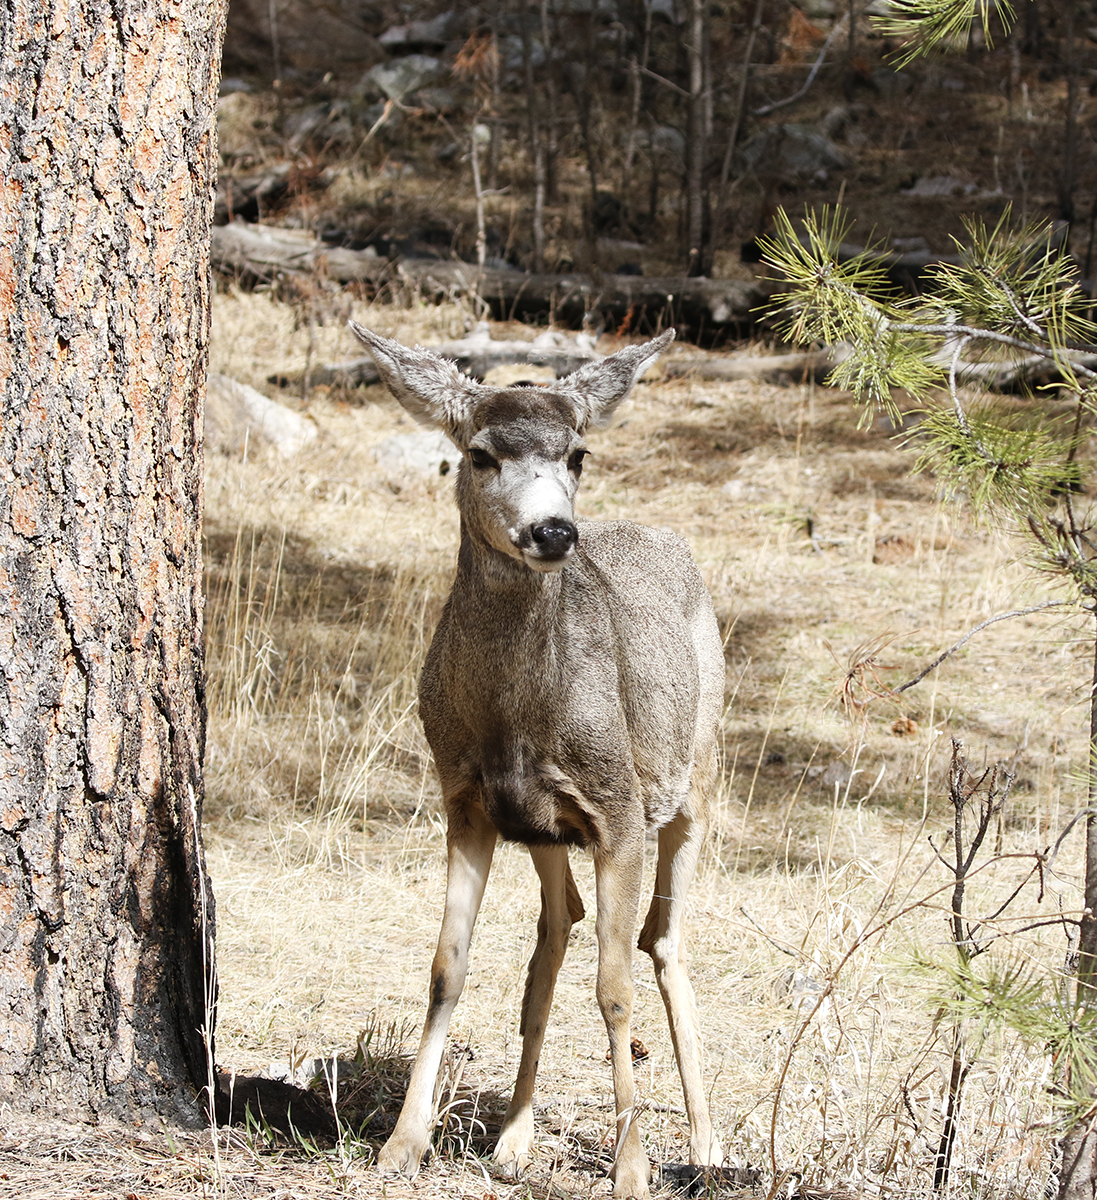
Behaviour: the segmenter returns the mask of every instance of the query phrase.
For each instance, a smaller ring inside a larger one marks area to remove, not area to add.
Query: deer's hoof
[[[528,1168],[531,1160],[529,1154],[508,1155],[500,1156],[497,1152],[493,1160],[496,1171],[504,1178],[516,1182],[525,1172]]]
[[[418,1171],[420,1162],[426,1147],[393,1135],[384,1145],[378,1155],[376,1162],[376,1170],[383,1175],[398,1175],[413,1177]]]
[[[635,1164],[618,1161],[611,1172],[614,1183],[612,1195],[616,1200],[649,1200],[649,1187],[650,1167],[645,1159],[639,1164]]]
[[[532,1119],[531,1114],[527,1120],[520,1119],[504,1127],[494,1150],[493,1159],[495,1166],[499,1173],[510,1179],[517,1179],[530,1166],[533,1136]]]

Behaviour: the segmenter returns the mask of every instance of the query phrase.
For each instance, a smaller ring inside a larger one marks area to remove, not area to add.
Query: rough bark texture
[[[22,1108],[72,1116],[164,1114],[197,1119],[207,1060],[202,1030],[213,1031],[212,909],[200,841],[204,720],[200,590],[201,412],[209,315],[208,246],[215,168],[214,116],[223,9],[204,0],[84,0],[83,4],[4,0],[0,13],[0,854],[0,1098]]]

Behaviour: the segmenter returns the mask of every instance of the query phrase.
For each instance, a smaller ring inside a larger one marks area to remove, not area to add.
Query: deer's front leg
[[[643,827],[632,836],[615,840],[612,848],[595,850],[597,898],[597,935],[599,954],[596,991],[609,1038],[617,1119],[613,1197],[646,1200],[649,1194],[650,1167],[641,1144],[636,1117],[636,1093],[631,1054],[630,1024],[634,990],[632,976],[632,945],[636,927],[643,854]]]
[[[479,811],[463,812],[459,817],[452,809],[448,834],[447,888],[442,926],[432,968],[429,1008],[404,1103],[395,1130],[380,1152],[376,1165],[381,1172],[414,1175],[430,1141],[434,1115],[434,1092],[451,1016],[465,981],[471,935],[484,892],[497,836],[494,826]]]
[[[557,975],[567,947],[572,922],[582,917],[582,906],[570,872],[566,846],[530,846],[529,850],[541,883],[542,908],[538,923],[537,945],[529,965],[522,1007],[521,1033],[523,1037],[521,1063],[513,1095],[505,1116],[494,1156],[497,1166],[507,1175],[516,1176],[528,1166],[534,1134],[533,1098],[534,1086]]]

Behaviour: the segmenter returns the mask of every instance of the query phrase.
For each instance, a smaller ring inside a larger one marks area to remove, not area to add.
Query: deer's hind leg
[[[694,993],[683,964],[684,952],[683,918],[687,895],[707,829],[707,821],[685,809],[659,831],[657,867],[653,899],[637,945],[652,957],[658,984],[667,1013],[671,1036],[682,1084],[690,1130],[691,1162],[696,1165],[722,1166],[722,1151],[713,1133],[702,1073],[702,1047]]]
[[[521,1016],[522,1053],[520,1066],[512,1098],[508,1107],[494,1154],[495,1163],[507,1174],[516,1175],[528,1166],[534,1131],[532,1101],[538,1065],[557,975],[565,954],[572,923],[583,917],[583,907],[570,870],[566,846],[530,846],[529,850],[541,884],[541,910],[538,922],[537,944],[529,963]]]
[[[443,920],[431,973],[430,1004],[404,1103],[394,1131],[378,1155],[377,1168],[384,1173],[414,1174],[430,1142],[434,1112],[434,1092],[452,1013],[462,990],[467,970],[470,941],[489,872],[498,831],[479,810],[470,806],[466,811],[451,807],[447,841],[447,886]]]

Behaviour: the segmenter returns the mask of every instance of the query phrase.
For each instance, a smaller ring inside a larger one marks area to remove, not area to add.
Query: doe
[[[413,1174],[430,1142],[437,1077],[453,1010],[465,982],[470,942],[498,836],[527,845],[541,884],[541,912],[521,1010],[522,1055],[517,1080],[494,1153],[502,1170],[516,1174],[528,1164],[534,1133],[532,1094],[553,991],[572,925],[584,912],[568,863],[569,844],[590,849],[596,873],[597,998],[609,1035],[616,1113],[614,1197],[647,1197],[649,1169],[637,1128],[629,1027],[634,993],[631,971],[646,830],[659,829],[655,891],[637,944],[653,958],[689,1114],[691,1163],[721,1165],[702,1080],[700,1035],[693,992],[683,966],[682,910],[706,832],[724,680],[722,645],[710,599],[685,542],[673,533],[622,521],[577,523],[573,509],[589,426],[605,424],[640,376],[670,342],[672,332],[589,365],[549,387],[494,388],[471,381],[448,362],[421,348],[411,349],[352,323],[393,395],[416,420],[442,429],[463,452],[455,488],[462,526],[455,579],[423,667],[419,692],[421,716],[440,780],[447,817],[448,872],[443,921],[432,969],[428,1012],[401,1115],[377,1162],[382,1171]]]

